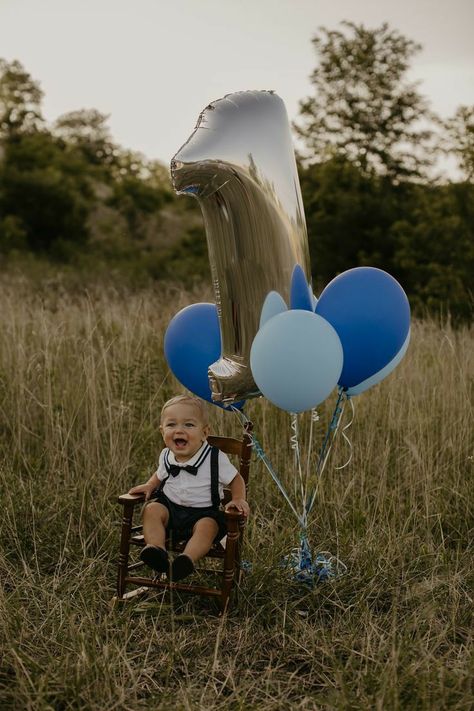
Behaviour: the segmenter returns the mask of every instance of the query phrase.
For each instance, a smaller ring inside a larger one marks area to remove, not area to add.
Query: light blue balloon
[[[287,305],[282,296],[277,291],[270,291],[266,297],[261,312],[259,328],[262,328],[264,324],[274,316],[280,313],[287,311],[288,309]]]
[[[347,389],[347,395],[354,396],[364,392],[374,385],[378,384],[380,382],[392,372],[402,359],[407,351],[410,339],[410,331],[409,331],[405,341],[400,350],[392,360],[382,369],[370,377],[353,387]]]
[[[253,342],[250,355],[250,364],[255,381],[262,394],[278,407],[290,412],[300,412],[313,408],[327,398],[337,383],[343,367],[343,352],[340,340],[334,328],[323,318],[309,311],[303,310],[290,310],[279,314],[270,319],[257,334]]]

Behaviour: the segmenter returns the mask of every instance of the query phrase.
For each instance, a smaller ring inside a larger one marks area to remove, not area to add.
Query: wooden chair
[[[242,571],[240,566],[242,542],[245,523],[245,518],[236,511],[225,512],[227,535],[223,546],[221,542],[213,545],[205,558],[216,558],[222,560],[222,568],[219,572],[220,584],[217,588],[187,583],[171,583],[164,575],[156,574],[152,577],[130,574],[145,565],[141,560],[129,562],[131,546],[141,549],[145,544],[141,525],[132,525],[135,506],[144,501],[144,494],[123,494],[117,498],[123,509],[123,514],[121,527],[120,552],[118,563],[117,592],[119,601],[135,596],[138,592],[148,588],[158,588],[190,593],[217,598],[222,610],[226,610],[229,604],[230,595],[235,581],[240,581]],[[252,443],[251,437],[252,423],[246,422],[241,440],[227,437],[208,436],[208,443],[217,447],[228,455],[236,455],[239,459],[238,469],[244,480],[248,492],[248,482]],[[186,541],[173,541],[168,539],[166,543],[167,549],[177,553],[183,552]],[[230,500],[230,492],[227,488],[224,492],[224,504]],[[141,586],[127,594],[126,589],[128,585]],[[198,568],[199,572],[215,573],[217,571]]]

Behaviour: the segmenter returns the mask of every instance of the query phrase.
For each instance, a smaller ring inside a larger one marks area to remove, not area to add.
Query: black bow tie
[[[198,467],[190,465],[182,466],[169,464],[169,474],[174,477],[178,476],[181,470],[185,471],[192,475],[197,475]]]

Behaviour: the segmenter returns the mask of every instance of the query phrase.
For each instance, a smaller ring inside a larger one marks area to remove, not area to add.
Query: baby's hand
[[[151,493],[155,490],[156,486],[155,484],[151,485],[148,483],[136,486],[130,489],[128,493],[131,494],[136,494],[145,493],[145,502],[150,498]]]
[[[250,510],[248,503],[245,499],[232,499],[225,507],[225,511],[229,511],[231,509],[236,509],[245,517],[249,516]]]

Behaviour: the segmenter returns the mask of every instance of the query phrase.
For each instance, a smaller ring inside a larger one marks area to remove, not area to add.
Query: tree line
[[[361,265],[373,265],[389,271],[402,283],[416,312],[441,311],[457,319],[468,319],[472,312],[471,278],[474,270],[474,106],[460,106],[451,118],[443,121],[432,112],[418,85],[406,79],[410,64],[421,46],[384,24],[374,29],[345,21],[336,31],[321,27],[313,39],[317,62],[311,78],[312,94],[300,102],[300,114],[294,125],[314,278],[320,288],[342,270]],[[41,112],[42,93],[39,85],[19,63],[0,60],[0,250],[4,256],[26,252],[61,261],[98,260],[141,271],[153,279],[176,278],[188,282],[209,276],[205,238],[196,201],[174,197],[165,166],[118,145],[111,136],[106,116],[94,109],[71,111],[48,126]],[[457,159],[457,179],[448,179],[439,168],[443,155]]]
[[[336,273],[357,265],[371,265],[386,269],[402,283],[415,310],[421,313],[427,309],[467,319],[472,312],[473,293],[470,283],[474,268],[474,107],[461,106],[450,119],[443,121],[433,113],[417,85],[407,80],[407,73],[412,59],[422,47],[385,24],[373,30],[346,21],[338,30],[321,29],[312,41],[319,60],[311,78],[314,93],[300,103],[300,116],[294,128],[301,140],[301,180],[310,241],[313,273],[325,283]],[[446,156],[457,158],[459,179],[450,181],[439,174],[439,159]]]

